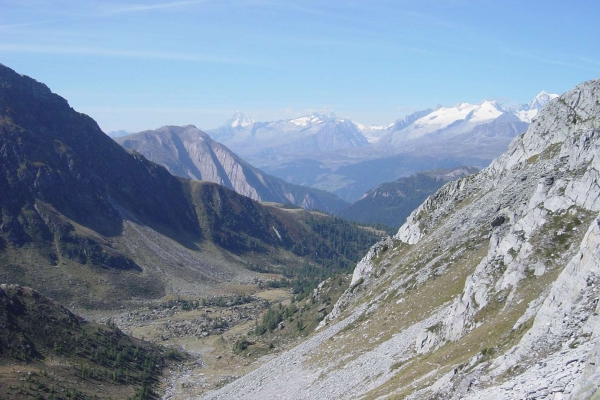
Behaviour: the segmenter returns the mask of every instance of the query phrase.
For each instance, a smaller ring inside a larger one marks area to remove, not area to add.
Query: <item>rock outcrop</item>
[[[300,398],[455,398],[489,399],[534,398],[546,399],[599,397],[600,300],[600,79],[582,84],[549,103],[534,119],[526,133],[516,138],[505,153],[480,173],[447,184],[412,213],[396,235],[375,245],[355,270],[351,284],[313,339],[205,398],[266,398],[278,395]],[[258,383],[257,378],[274,374],[278,378]],[[251,393],[240,391],[253,386]],[[286,382],[285,390],[278,382]]]

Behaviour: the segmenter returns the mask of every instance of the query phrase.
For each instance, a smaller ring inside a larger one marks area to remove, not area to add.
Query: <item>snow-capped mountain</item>
[[[536,96],[529,105],[529,109],[532,110],[534,109],[539,110],[542,108],[553,99],[559,97],[557,94],[549,94],[544,90]]]
[[[416,112],[387,125],[373,126],[360,123],[328,113],[318,112],[292,119],[269,122],[254,122],[243,127],[244,116],[239,112],[223,126],[208,132],[213,139],[223,143],[252,163],[289,182],[300,183],[331,191],[347,201],[353,201],[367,190],[382,182],[389,181],[424,170],[461,165],[471,165],[483,169],[492,159],[503,153],[515,137],[526,131],[531,121],[542,107],[557,96],[543,91],[530,102],[516,106],[506,106],[493,101],[483,101],[477,104],[461,103],[451,107],[441,106]],[[391,162],[394,166],[393,171],[396,175],[383,177]]]
[[[443,137],[451,135],[456,135],[468,132],[478,125],[484,123],[489,122],[499,117],[503,113],[495,102],[484,101],[476,106],[468,103],[460,103],[453,107],[441,107],[434,111],[418,119],[409,125],[397,131],[392,131],[390,139],[392,144],[397,145],[405,141],[418,139],[437,131],[438,137],[442,137],[441,132],[443,131]]]
[[[531,123],[532,120],[542,108],[554,98],[559,96],[555,94],[550,94],[545,91],[541,91],[529,104],[524,104],[517,107],[512,110],[510,110],[524,122]]]
[[[397,120],[393,123],[386,126],[366,125],[354,122],[357,127],[363,134],[371,144],[377,143],[380,139],[390,132],[400,130],[408,126],[418,119],[427,115],[434,111],[433,109],[426,109],[411,114]]]
[[[213,139],[224,144],[242,156],[271,155],[293,155],[303,157],[320,153],[325,153],[347,148],[364,147],[369,145],[368,140],[351,120],[338,117],[332,113],[315,112],[311,114],[297,118],[270,122],[255,122],[238,112],[223,126],[207,132]]]
[[[394,124],[378,143],[385,146],[391,145],[396,147],[403,146],[406,142],[423,141],[429,142],[434,141],[438,142],[475,131],[486,131],[486,129],[477,128],[483,125],[491,124],[501,117],[505,120],[512,120],[511,115],[528,125],[542,107],[557,96],[543,91],[528,104],[524,104],[516,107],[506,107],[494,101],[483,101],[478,104],[460,103],[452,107],[446,107],[442,106],[430,111],[426,110],[422,112],[418,119],[414,119],[407,124]],[[510,129],[509,135],[496,131],[494,136],[515,136],[514,130]]]
[[[234,128],[245,128],[250,126],[254,124],[255,121],[251,118],[245,115],[239,111],[236,111],[232,117],[231,119],[226,122],[226,125],[231,127]]]
[[[493,101],[483,101],[477,104],[461,103],[451,107],[445,106],[418,111],[387,125],[368,125],[359,123],[346,118],[341,118],[332,113],[315,112],[298,118],[268,122],[257,122],[238,111],[221,127],[208,131],[212,138],[224,144],[243,156],[256,159],[279,157],[290,159],[308,158],[320,154],[358,148],[396,149],[402,152],[406,147],[411,149],[423,143],[439,145],[445,141],[464,135],[482,134],[483,139],[491,137],[508,139],[493,144],[495,157],[507,147],[509,139],[523,132],[540,109],[557,96],[543,91],[530,102],[514,107],[508,107]],[[475,137],[475,141],[481,146],[481,138]]]
[[[354,122],[359,131],[366,137],[367,141],[371,144],[375,143],[380,140],[380,138],[386,134],[388,130],[392,125],[383,126],[379,125],[366,125]]]

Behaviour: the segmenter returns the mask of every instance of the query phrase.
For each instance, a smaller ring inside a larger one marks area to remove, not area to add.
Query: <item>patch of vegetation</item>
[[[263,352],[286,348],[300,339],[311,334],[319,323],[331,309],[331,305],[335,303],[348,287],[350,276],[346,275],[328,278],[307,298],[297,299],[297,295],[283,304],[278,302],[270,306],[256,322],[254,326],[248,334],[252,336],[255,343],[252,347],[252,354],[259,354]]]
[[[236,341],[233,348],[233,352],[236,354],[239,354],[247,349],[248,349],[249,346],[253,344],[253,343],[249,341],[245,338],[241,338]]]
[[[268,332],[273,332],[283,321],[287,320],[291,320],[294,315],[298,312],[297,306],[293,303],[288,306],[283,306],[280,302],[277,306],[269,308],[265,313],[262,318],[259,324],[258,322],[253,332],[257,335],[262,335]]]
[[[434,333],[440,333],[443,327],[443,323],[441,321],[431,326],[426,328],[426,331]]]
[[[197,309],[208,306],[223,307],[228,307],[250,303],[256,301],[256,298],[248,295],[234,295],[232,296],[216,296],[198,299],[187,299],[181,298],[169,299],[165,301],[154,303],[148,306],[151,309],[161,310],[166,309],[179,308],[184,311],[188,311]]]
[[[568,210],[559,214],[548,213],[547,222],[539,228],[532,242],[535,249],[535,254],[545,260],[547,265],[555,263],[555,254],[562,254],[569,250],[573,244],[580,240],[585,232],[586,227],[590,222],[593,214],[577,206],[573,206]]]
[[[129,398],[143,399],[152,397],[152,390],[168,359],[183,359],[185,355],[171,351],[166,353],[160,348],[143,341],[130,338],[112,324],[105,326],[86,321],[32,290],[19,286],[1,285],[0,290],[0,319],[4,328],[0,331],[0,367],[10,364],[39,371],[30,381],[35,381],[37,387],[32,389],[17,381],[14,390],[5,391],[3,398],[19,398],[24,391],[33,398],[35,393],[45,398],[65,399],[65,393],[70,393],[72,398],[92,398],[94,384],[78,385],[77,380],[88,382],[101,383],[108,389],[105,395],[111,398]],[[73,397],[73,390],[80,392]],[[61,390],[52,392],[53,387]]]
[[[368,192],[364,197],[342,211],[338,214],[345,218],[362,223],[378,223],[385,226],[389,226],[392,230],[396,230],[405,222],[407,217],[430,195],[434,193],[448,181],[424,173],[420,173],[412,176],[401,178],[394,182],[382,184]]]
[[[355,223],[351,223],[341,218],[330,216],[325,217],[311,214],[307,214],[304,221],[311,233],[301,241],[294,244],[291,249],[294,254],[306,257],[310,260],[326,268],[333,269],[340,271],[351,272],[358,261],[366,254],[370,247],[380,239],[382,236]]]
[[[322,282],[333,277],[337,279],[346,273],[352,271],[344,271],[320,268],[309,264],[305,264],[300,268],[283,268],[283,276],[291,280],[288,283],[292,290],[296,301],[300,301],[310,295],[317,286]]]
[[[288,209],[302,209],[302,207],[289,203],[284,203],[277,206],[281,207],[279,208]]]
[[[542,159],[551,160],[556,158],[560,152],[561,149],[563,144],[562,142],[558,142],[550,145],[541,153],[539,155]]]

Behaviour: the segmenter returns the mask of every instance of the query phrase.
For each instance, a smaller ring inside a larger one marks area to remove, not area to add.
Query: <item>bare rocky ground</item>
[[[253,294],[244,295],[214,296],[206,298],[174,298],[151,303],[109,318],[100,318],[104,322],[112,321],[125,332],[139,338],[181,351],[186,354],[186,358],[178,361],[171,367],[162,381],[160,389],[163,399],[187,399],[199,396],[207,391],[221,387],[245,375],[271,359],[296,342],[297,337],[277,336],[272,335],[256,336],[251,333],[262,314],[271,305],[280,303],[289,304],[292,295],[290,289],[261,289],[258,284],[243,285],[242,290]],[[252,344],[246,351],[239,353],[234,352],[234,344],[241,338],[250,338]],[[272,342],[277,342],[277,347],[269,348]]]
[[[311,338],[222,388],[203,395],[205,399],[323,398],[365,398],[580,399],[598,398],[600,394],[600,292],[600,117],[600,80],[587,82],[549,103],[526,132],[512,143],[508,151],[479,174],[448,184],[414,211],[396,235],[377,244],[356,267],[350,286]]]
[[[122,330],[136,337],[185,352],[188,356],[185,360],[181,360],[169,371],[162,384],[163,399],[185,399],[202,393],[206,390],[222,386],[232,381],[256,367],[256,359],[251,356],[237,355],[233,354],[233,345],[238,338],[252,328],[254,322],[269,304],[257,296],[247,296],[242,301],[235,297],[217,297],[222,305],[217,305],[206,299],[185,300],[177,299],[159,302],[124,313],[112,319]],[[279,296],[288,297],[287,293],[281,292]]]

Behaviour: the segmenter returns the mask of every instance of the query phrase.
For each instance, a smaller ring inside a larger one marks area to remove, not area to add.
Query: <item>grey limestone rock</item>
[[[445,185],[415,210],[393,238],[387,238],[376,244],[356,267],[351,284],[313,338],[218,391],[208,394],[205,398],[271,398],[279,396],[299,398],[349,398],[372,397],[502,399],[522,398],[551,399],[592,398],[599,395],[600,307],[600,80],[586,82],[552,101],[535,117],[526,133],[514,139],[507,151],[479,173]],[[459,288],[450,296],[426,291],[428,286],[437,284],[440,291],[453,285]],[[321,363],[309,363],[307,356],[324,358]],[[497,335],[497,341],[486,342],[488,335]],[[450,349],[463,349],[452,358]],[[336,351],[336,346],[344,346],[345,351]],[[278,379],[264,379],[274,373]],[[409,381],[407,371],[415,371]],[[412,298],[418,294],[429,297]]]

